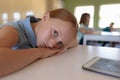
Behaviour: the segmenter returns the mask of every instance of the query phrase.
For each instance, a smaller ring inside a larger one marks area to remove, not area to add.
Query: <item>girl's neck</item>
[[[34,22],[36,23],[31,23],[32,29],[35,34],[36,34],[36,32],[37,28],[36,30],[38,22]]]

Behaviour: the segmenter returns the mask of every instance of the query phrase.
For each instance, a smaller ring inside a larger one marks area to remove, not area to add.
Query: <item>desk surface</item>
[[[120,49],[118,48],[108,48],[102,47],[86,46],[82,46],[80,45],[75,47],[71,49],[70,49],[66,52],[64,54],[51,57],[44,59],[42,59],[34,63],[33,63],[27,67],[17,72],[2,78],[0,78],[0,80],[120,80],[120,79],[105,75],[100,74],[98,73],[87,71],[82,69],[82,65],[94,57],[99,56],[101,57],[113,59],[120,60]]]

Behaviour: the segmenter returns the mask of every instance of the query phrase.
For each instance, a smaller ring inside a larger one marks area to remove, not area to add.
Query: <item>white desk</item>
[[[2,78],[0,78],[0,80],[120,80],[120,79],[105,75],[100,74],[98,73],[87,71],[82,69],[82,65],[94,57],[99,56],[101,57],[115,59],[120,60],[120,49],[114,48],[97,47],[89,46],[80,46],[80,45],[78,46],[73,48],[68,50],[68,51],[61,55],[59,55],[55,56],[40,60],[19,71],[17,72]]]
[[[88,40],[97,41],[103,41],[116,42],[120,42],[120,32],[95,32],[91,34],[85,34],[83,40],[83,45],[86,45]]]

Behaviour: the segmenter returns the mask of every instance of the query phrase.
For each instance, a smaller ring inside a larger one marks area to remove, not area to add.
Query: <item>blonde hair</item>
[[[65,9],[61,8],[62,9],[58,9],[50,11],[50,17],[52,18],[56,18],[60,19],[64,21],[67,21],[73,24],[74,29],[75,27],[76,33],[77,35],[78,27],[77,22],[75,17],[72,13]]]

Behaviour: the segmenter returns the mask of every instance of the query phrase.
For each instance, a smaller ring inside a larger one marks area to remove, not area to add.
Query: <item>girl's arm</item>
[[[46,48],[35,48],[20,50],[12,50],[8,48],[0,48],[0,77],[1,77],[8,74],[15,72],[24,67],[30,64],[40,58],[45,58],[53,55],[57,53],[59,51],[57,50],[53,50]]]
[[[19,38],[18,39],[18,34],[16,30],[14,28],[7,26],[1,29],[0,30],[0,77],[1,77],[14,72],[19,70],[24,67],[30,64],[40,58],[45,58],[53,55],[57,53],[59,51],[57,50],[53,50],[46,48],[34,48],[28,49],[16,50],[12,50],[11,47],[16,44]]]
[[[93,33],[93,30],[89,29],[90,30],[86,30],[85,28],[81,28],[78,30],[84,34],[89,34]]]

